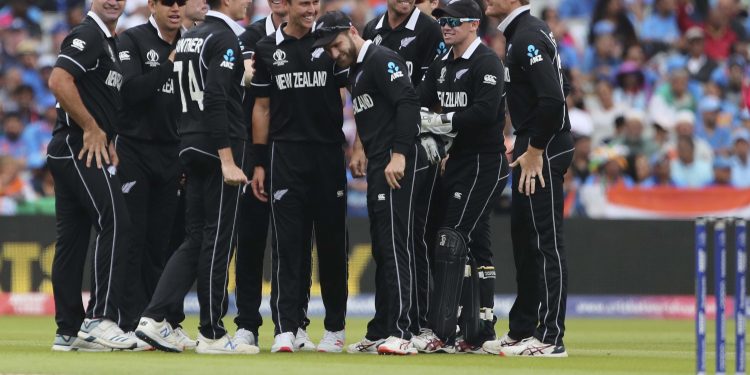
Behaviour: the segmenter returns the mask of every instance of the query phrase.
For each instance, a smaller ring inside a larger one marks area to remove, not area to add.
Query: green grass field
[[[367,374],[392,375],[397,373],[420,374],[529,374],[534,373],[557,374],[686,374],[694,371],[694,327],[692,321],[581,319],[569,320],[565,342],[570,357],[565,359],[537,358],[508,358],[486,355],[420,355],[409,357],[314,353],[270,354],[268,350],[272,342],[270,319],[261,331],[262,353],[254,356],[203,356],[190,352],[176,354],[159,352],[59,353],[50,351],[55,327],[53,317],[4,317],[0,318],[0,373],[29,374],[186,374],[210,375],[229,374]],[[347,342],[359,340],[365,331],[366,319],[348,319]],[[316,343],[322,335],[321,319],[313,319],[309,332]],[[709,331],[707,368],[713,369],[713,333]],[[196,332],[197,319],[191,316],[185,324],[193,338]],[[727,369],[733,374],[734,354],[727,353]],[[733,347],[733,327],[728,327],[728,349]],[[507,320],[498,321],[498,332],[507,327]],[[228,326],[232,320],[224,319]]]

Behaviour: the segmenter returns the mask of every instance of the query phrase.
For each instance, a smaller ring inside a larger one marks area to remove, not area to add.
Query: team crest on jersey
[[[85,41],[76,38],[71,42],[71,46],[74,48],[79,49],[77,50],[82,51],[85,49],[86,43]]]
[[[530,61],[529,65],[532,65],[539,62],[543,60],[543,56],[539,54],[539,50],[533,45],[529,45],[527,48],[527,56],[530,57]]]
[[[227,49],[227,50],[223,56],[223,60],[220,65],[220,67],[228,68],[229,69],[233,69],[235,60],[234,51],[231,49]]]
[[[373,43],[376,45],[380,45],[382,42],[382,37],[381,35],[377,35],[373,40]]]
[[[458,71],[457,72],[455,76],[454,82],[455,82],[460,79],[461,79],[464,74],[468,72],[469,69],[467,67],[466,69],[462,69]]]
[[[278,49],[273,53],[272,57],[274,61],[273,64],[275,66],[282,66],[288,63],[288,60],[286,60],[286,54],[283,50],[279,49]]]
[[[446,66],[445,68],[444,66],[441,70],[439,78],[438,77],[437,82],[443,84],[445,80],[445,77],[447,70]]]
[[[390,75],[390,80],[391,82],[395,80],[404,76],[402,71],[400,69],[393,61],[387,63],[387,70]]]
[[[315,59],[320,58],[324,51],[324,48],[320,47],[316,49],[312,52],[311,62],[312,61]]]
[[[147,52],[146,57],[146,65],[147,65],[151,67],[155,67],[160,65],[159,61],[159,56],[157,52],[152,49]]]
[[[400,43],[400,47],[399,49],[405,48],[410,44],[416,39],[416,36],[411,36],[413,37],[407,37],[402,39]]]

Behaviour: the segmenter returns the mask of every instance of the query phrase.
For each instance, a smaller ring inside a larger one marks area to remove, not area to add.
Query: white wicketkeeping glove
[[[424,134],[419,137],[421,145],[421,147],[425,150],[428,162],[432,165],[437,165],[445,155],[444,148],[441,148],[434,136]]]
[[[440,135],[448,134],[453,132],[452,122],[448,114],[439,114],[422,109],[420,113],[421,117],[420,129],[420,133],[430,133]]]

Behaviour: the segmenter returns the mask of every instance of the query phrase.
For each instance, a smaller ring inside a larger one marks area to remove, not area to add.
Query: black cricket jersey
[[[346,86],[348,69],[339,68],[323,48],[311,49],[314,39],[310,32],[298,40],[284,33],[282,24],[275,33],[260,40],[255,48],[255,74],[252,81],[252,92],[255,97],[270,97],[270,106],[271,118],[268,141],[335,143],[344,144],[345,140],[342,129],[343,121],[343,107],[339,89]]]
[[[116,44],[114,37],[100,18],[94,12],[89,12],[81,24],[73,28],[63,41],[55,66],[63,69],[73,76],[83,104],[109,138],[113,137],[122,101],[120,91],[123,81],[123,77]],[[57,110],[57,120],[53,133],[65,131],[82,136],[83,130],[65,111],[58,103]]]
[[[244,48],[243,53],[243,60],[247,60],[252,59],[255,53],[255,48],[258,42],[264,37],[273,34],[277,28],[273,23],[273,17],[271,15],[255,22],[246,27],[245,32],[239,36],[239,38]],[[255,99],[252,93],[252,89],[248,86],[245,91],[245,96],[242,103],[245,117],[245,123],[250,127],[249,132],[249,138],[252,143],[252,133],[251,129],[252,123],[252,115]]]
[[[230,138],[247,140],[247,127],[243,122],[243,111],[241,106],[244,90],[242,83],[244,71],[241,44],[237,36],[244,32],[244,28],[224,14],[214,11],[208,11],[204,22],[185,33],[177,43],[174,69],[177,73],[180,90],[180,102],[182,114],[179,124],[179,134],[208,133],[218,149],[230,147]]]
[[[512,123],[516,134],[530,137],[530,145],[543,150],[555,133],[570,130],[570,123],[565,100],[566,93],[565,82],[554,36],[545,22],[531,15],[528,6],[524,6],[511,13],[498,28],[503,31],[507,41],[506,54],[506,67],[504,76],[507,102]]]
[[[450,149],[450,154],[505,151],[503,131],[505,120],[505,110],[502,98],[503,86],[502,76],[504,69],[499,57],[488,47],[477,37],[462,56],[455,60],[452,49],[431,64],[422,83],[418,88],[421,106],[431,108],[439,105],[445,114],[453,113],[452,117],[453,129],[458,132]]]
[[[175,46],[162,38],[161,34],[152,15],[147,23],[131,28],[119,35],[118,42],[119,55],[124,77],[122,91],[124,103],[121,118],[117,128],[118,134],[142,140],[167,143],[177,143],[179,139],[177,132],[177,122],[180,112],[180,103],[177,76],[173,63],[167,58]]]
[[[406,155],[414,145],[415,139],[419,132],[419,100],[408,75],[406,64],[402,57],[392,50],[374,44],[367,40],[360,51],[355,64],[349,70],[349,85],[352,97],[353,109],[358,132],[369,159],[392,151]]]
[[[408,67],[409,75],[414,86],[419,85],[425,72],[435,57],[442,55],[448,50],[442,38],[442,33],[438,24],[433,18],[421,12],[418,8],[414,7],[410,16],[400,25],[393,29],[389,25],[386,11],[381,17],[370,20],[363,30],[363,38],[373,41],[374,44],[383,46],[395,51],[404,58]]]

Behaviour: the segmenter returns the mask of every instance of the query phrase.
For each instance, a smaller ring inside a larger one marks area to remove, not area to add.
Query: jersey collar
[[[530,11],[530,5],[524,5],[514,10],[498,25],[497,29],[504,33],[510,24],[520,15],[524,12]]]
[[[368,40],[366,40],[363,44],[358,55],[356,63],[358,64],[362,63],[369,47],[372,43],[372,41]]]
[[[277,46],[281,44],[286,38],[286,36],[283,32],[282,30],[287,23],[288,22],[284,22],[276,28],[275,33],[275,38],[276,44]],[[312,28],[306,35],[307,36],[311,35],[312,32],[314,32],[318,22],[314,22]]]
[[[92,11],[87,12],[87,16],[91,17],[97,24],[104,33],[107,38],[112,38],[112,35],[108,28],[101,19],[101,18]]]
[[[213,10],[209,10],[206,15],[207,17],[209,16],[217,18],[221,20],[228,25],[237,36],[241,35],[245,30],[244,28],[235,21],[230,18],[224,14]]]
[[[148,21],[152,27],[156,30],[156,32],[160,39],[166,42],[167,42],[163,36],[157,24],[156,23],[155,19],[152,14],[148,20]],[[179,38],[179,34],[177,38],[178,40]]]
[[[414,31],[419,17],[420,12],[418,8],[415,6],[405,26],[408,29]],[[388,14],[387,10],[380,19],[375,28],[377,30],[381,29],[383,26],[386,18]]]
[[[270,14],[266,17],[265,24],[265,29],[266,35],[270,35],[274,33],[276,30],[276,28],[273,23],[273,19],[272,14]]]
[[[466,60],[470,59],[473,54],[477,48],[478,48],[481,43],[481,40],[478,36],[470,45],[466,50],[461,57],[461,58]],[[451,49],[445,55],[442,59],[444,61],[449,59],[449,56],[452,56],[452,46]]]

